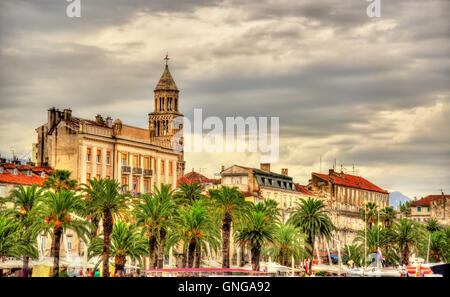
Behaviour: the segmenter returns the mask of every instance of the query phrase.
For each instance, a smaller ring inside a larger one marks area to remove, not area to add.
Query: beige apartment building
[[[166,64],[164,71],[154,91],[154,111],[148,114],[148,128],[141,128],[124,124],[120,119],[104,118],[100,115],[95,116],[95,120],[84,119],[73,116],[71,109],[58,110],[54,108],[48,109],[48,122],[37,128],[37,144],[34,144],[37,163],[44,166],[49,166],[56,169],[65,169],[72,171],[72,177],[83,183],[92,178],[107,178],[114,179],[125,185],[128,192],[135,194],[151,192],[160,183],[170,184],[175,188],[177,179],[183,176],[185,164],[181,138],[177,143],[172,142],[174,134],[181,132],[182,126],[173,129],[172,124],[175,118],[184,116],[179,112],[179,91],[172,77]]]
[[[352,244],[358,230],[364,230],[364,223],[361,218],[360,211],[368,201],[376,204],[379,209],[389,206],[389,193],[385,190],[379,187],[362,177],[334,171],[330,169],[328,174],[312,173],[312,177],[307,188],[319,198],[323,200],[330,215],[332,222],[338,229],[334,238],[340,241],[342,247],[346,244]],[[330,244],[330,248],[337,249],[337,242],[334,239]],[[326,245],[321,240],[321,250]]]

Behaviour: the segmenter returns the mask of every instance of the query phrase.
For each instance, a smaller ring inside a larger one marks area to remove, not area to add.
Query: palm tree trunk
[[[53,239],[51,251],[51,257],[52,255],[54,261],[53,266],[53,277],[57,277],[59,273],[59,267],[60,249],[61,237],[63,232],[63,228],[59,226],[54,228],[53,237]]]
[[[23,260],[22,273],[22,277],[28,277],[29,265],[29,257],[25,256],[23,256]]]
[[[124,270],[124,267],[126,263],[126,257],[124,256],[116,256],[115,259],[115,274],[118,273],[122,275]]]
[[[157,238],[156,233],[157,235],[157,230],[150,230],[149,233],[149,269],[155,269],[157,263],[155,257],[156,248],[157,244]]]
[[[261,247],[259,246],[252,246],[251,251],[251,255],[252,269],[258,271],[259,271],[260,267],[260,257]]]
[[[93,238],[97,236],[97,234],[99,226],[100,221],[97,219],[92,218],[91,221],[91,222],[94,226],[94,227],[91,232],[91,238]]]
[[[403,249],[402,254],[402,264],[408,266],[409,264],[409,260],[410,254],[409,247],[407,246]]]
[[[201,247],[202,246],[198,245],[196,247],[196,255],[195,268],[200,268],[201,260]]]
[[[244,266],[245,262],[245,248],[243,247],[241,247],[240,260],[239,258],[240,263],[239,261],[239,267],[240,267]]]
[[[113,227],[113,219],[111,213],[107,210],[104,214],[103,223],[104,239],[104,243],[102,256],[103,260],[103,277],[109,277],[109,256],[111,240],[111,235]]]
[[[232,218],[229,214],[225,214],[224,218],[222,221],[222,236],[223,240],[222,253],[222,268],[230,268],[230,257],[229,253],[230,245],[230,235]]]
[[[308,237],[307,242],[309,246],[307,247],[306,248],[307,253],[308,253],[311,260],[309,264],[308,271],[310,274],[312,270],[311,271],[312,267],[314,258],[313,254],[314,240],[314,239],[310,237]]]
[[[188,268],[193,268],[196,245],[196,241],[195,240],[191,240],[189,243],[188,250]]]
[[[165,240],[167,233],[165,229],[161,227],[160,232],[160,240],[158,250],[158,266],[157,264],[158,269],[162,269],[163,268],[164,260],[164,246]]]

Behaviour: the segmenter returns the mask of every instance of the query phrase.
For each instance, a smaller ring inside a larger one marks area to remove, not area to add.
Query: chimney
[[[222,165],[221,167],[221,171],[222,173],[225,169],[224,165]]]
[[[106,119],[106,123],[107,127],[112,128],[113,124],[112,119],[111,117],[107,117]]]
[[[330,176],[334,175],[334,169],[329,169],[329,174]]]
[[[288,176],[288,168],[282,168],[281,170],[281,174],[287,176]]]
[[[21,161],[16,158],[15,157],[12,161],[12,163],[16,165],[16,166],[20,166],[21,165]]]
[[[95,117],[96,124],[99,125],[104,125],[104,121],[101,115],[100,114],[96,114],[98,115]]]
[[[341,170],[340,175],[341,178],[345,178],[345,175],[343,171],[342,172]]]
[[[72,119],[72,113],[71,109],[64,109],[63,114],[63,118],[64,120],[69,121]]]
[[[260,169],[263,171],[270,172],[270,163],[260,163]]]

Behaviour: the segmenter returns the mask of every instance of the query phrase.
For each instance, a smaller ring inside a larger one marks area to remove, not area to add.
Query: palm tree
[[[163,269],[164,257],[165,240],[168,232],[171,227],[173,227],[173,219],[177,214],[177,210],[174,198],[174,191],[171,191],[171,186],[162,184],[160,189],[156,189],[154,196],[155,198],[160,200],[160,205],[166,205],[165,209],[167,210],[164,215],[161,219],[159,226],[158,246],[157,251],[155,262],[158,269]]]
[[[393,208],[388,206],[380,210],[380,218],[383,222],[384,227],[390,227],[392,224],[396,216],[395,212]]]
[[[297,207],[286,223],[299,227],[302,232],[306,234],[306,249],[311,260],[308,271],[311,271],[312,265],[314,242],[317,237],[323,237],[328,240],[331,238],[332,231],[336,229],[328,215],[328,213],[322,200],[311,198],[306,199],[308,200],[302,199],[300,203],[296,202]]]
[[[205,205],[201,200],[193,202],[192,206],[187,206],[180,210],[179,216],[175,219],[177,226],[168,238],[168,245],[171,246],[175,245],[181,242],[183,243],[183,250],[187,250],[187,266],[191,269],[194,265],[195,254],[200,262],[201,254],[199,251],[206,246],[206,242],[214,248],[219,245],[220,232],[215,219],[205,206]]]
[[[87,242],[85,235],[89,233],[89,228],[90,224],[84,220],[80,220],[72,216],[72,214],[78,215],[83,213],[84,209],[84,204],[80,196],[74,194],[74,192],[64,189],[63,189],[55,193],[48,191],[46,194],[43,205],[43,215],[47,224],[47,230],[51,230],[53,237],[51,252],[51,256],[54,258],[53,275],[57,276],[59,272],[59,263],[61,238],[66,229],[70,229],[76,232],[79,238],[80,238]]]
[[[374,226],[365,230],[358,230],[353,243],[359,243],[359,247],[363,250],[364,257],[365,255],[364,247],[366,246],[368,253],[377,253],[379,248],[381,250],[383,255],[385,255],[385,260],[387,264],[397,264],[399,260],[398,254],[396,248],[395,250],[396,238],[395,231],[390,228],[383,228],[380,226]]]
[[[38,235],[44,228],[41,220],[41,216],[40,212],[42,207],[39,205],[43,198],[43,189],[38,189],[37,184],[26,188],[21,185],[16,189],[13,189],[10,193],[8,200],[14,204],[14,218],[21,223],[27,243],[36,245],[36,239]],[[23,259],[22,276],[27,277],[29,269],[29,261],[30,257],[27,255],[23,255]]]
[[[399,212],[406,216],[410,215],[411,213],[411,205],[412,201],[407,201],[403,204],[400,204],[399,210],[401,211]]]
[[[127,226],[125,222],[119,220],[115,222],[111,237],[111,244],[109,252],[109,257],[114,257],[115,269],[115,273],[122,274],[128,257],[132,260],[137,260],[141,266],[142,265],[141,256],[148,254],[148,242],[146,238],[135,225]],[[89,254],[89,258],[103,254],[103,239],[97,236],[91,243],[88,250]]]
[[[398,223],[394,223],[395,239],[397,243],[401,256],[401,263],[404,265],[409,265],[409,260],[411,253],[413,249],[417,251],[421,240],[422,234],[420,227],[416,222],[411,221],[407,219],[401,219]]]
[[[378,222],[378,216],[377,205],[373,202],[367,202],[367,203],[363,209],[360,210],[361,218],[367,225],[368,223],[369,228],[373,228],[371,227]]]
[[[282,265],[288,266],[293,263],[290,263],[293,257],[295,262],[296,262],[304,256],[306,255],[305,244],[306,246],[305,240],[306,236],[302,233],[300,229],[292,225],[280,224],[276,227],[275,240],[272,246],[268,250],[268,252],[274,260],[278,262]]]
[[[442,230],[442,226],[440,226],[437,220],[433,219],[432,219],[428,221],[425,227],[427,231],[431,232],[432,233],[437,231],[441,231]]]
[[[131,198],[129,194],[121,194],[122,186],[114,180],[110,179],[102,179],[98,180],[95,178],[88,180],[88,183],[83,185],[83,190],[86,195],[86,210],[91,216],[103,221],[103,229],[104,239],[102,259],[103,259],[103,277],[109,277],[109,259],[111,239],[111,235],[113,227],[114,219],[118,218],[124,220],[131,220],[130,214]]]
[[[349,262],[350,261],[351,261],[358,267],[362,265],[364,257],[363,245],[346,245],[343,251],[343,256],[344,262],[347,266]]]
[[[206,196],[201,192],[203,191],[203,187],[201,184],[197,183],[188,184],[186,183],[181,183],[177,188],[177,190],[175,194],[175,198],[179,203],[184,205],[189,204],[190,206],[193,202],[204,198]]]
[[[43,188],[48,189],[52,189],[56,191],[54,192],[58,192],[64,189],[72,190],[76,189],[77,185],[77,181],[73,179],[70,179],[71,172],[67,170],[57,170],[54,172],[50,173],[49,177],[42,184]]]
[[[161,188],[156,190],[156,194],[145,194],[141,196],[134,210],[134,214],[137,224],[142,227],[144,232],[148,233],[149,243],[149,262],[150,269],[154,269],[157,265],[156,253],[158,250],[158,237],[160,237],[160,228],[166,225],[166,220],[173,214],[176,209],[173,203],[169,198],[173,193],[168,191],[168,185],[161,184]]]
[[[229,187],[225,186],[221,188],[209,190],[209,194],[213,201],[213,204],[216,206],[222,220],[222,268],[230,268],[230,235],[233,221],[242,214],[242,212],[246,209],[248,205],[245,201],[243,194],[239,191],[237,187]]]
[[[23,235],[23,225],[18,221],[7,213],[2,211],[0,214],[0,260],[3,262],[6,258],[10,257],[19,258],[25,255],[34,258],[38,258],[38,252],[36,246],[26,240]]]
[[[438,262],[443,261],[447,262],[449,260],[448,255],[449,251],[447,249],[447,239],[446,234],[440,231],[436,231],[431,234],[430,241],[430,249],[431,261],[434,262]]]
[[[260,259],[262,247],[266,244],[273,243],[275,242],[277,233],[277,226],[275,222],[270,219],[270,215],[265,211],[253,207],[253,208],[249,210],[246,216],[245,223],[241,225],[239,229],[235,231],[235,240],[242,246],[249,246],[251,253],[252,270],[260,270]]]

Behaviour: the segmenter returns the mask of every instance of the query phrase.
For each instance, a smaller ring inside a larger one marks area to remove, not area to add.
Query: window
[[[97,150],[96,158],[96,162],[99,163],[101,163],[101,150]]]
[[[97,180],[100,180],[101,179],[101,175],[99,174],[96,175]]]
[[[173,165],[172,161],[169,161],[169,175],[173,175]]]
[[[91,174],[90,173],[86,173],[86,180],[92,179],[91,178]]]
[[[72,248],[72,236],[67,236],[67,244],[68,250],[71,250]]]
[[[111,179],[111,177],[110,176],[106,176],[106,179]]]
[[[261,178],[262,183],[264,186],[265,182],[265,178]]]
[[[109,165],[110,165],[111,161],[110,163],[111,159],[111,153],[109,152],[107,152],[106,157],[106,164]]]
[[[144,179],[144,184],[143,182],[144,189],[144,193],[149,193],[150,191],[150,179]]]
[[[417,208],[417,212],[421,212],[421,207],[419,205]]]
[[[247,185],[248,181],[248,177],[247,176],[243,176],[242,179],[242,183],[243,185]]]
[[[41,243],[40,248],[43,252],[44,251],[46,250],[47,242],[47,237],[43,235],[40,235]]]
[[[132,158],[133,162],[133,167],[136,168],[140,168],[139,160],[139,156],[135,155],[134,154]]]
[[[87,153],[86,158],[87,162],[90,162],[91,160],[91,149],[89,148],[87,148]]]
[[[122,154],[122,166],[127,166],[127,154]]]
[[[0,197],[5,197],[6,195],[6,187],[4,186],[0,186]]]

